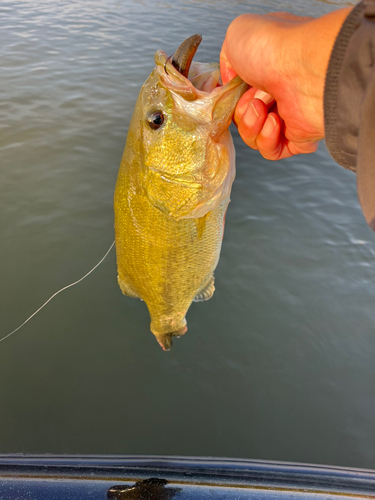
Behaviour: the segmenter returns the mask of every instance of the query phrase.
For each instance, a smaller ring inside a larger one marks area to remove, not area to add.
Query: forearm
[[[324,84],[330,57],[336,38],[345,20],[352,10],[351,6],[334,11],[319,18],[313,19],[305,24],[296,26],[296,31],[295,36],[299,43],[299,47],[302,52],[301,58],[304,62],[302,69],[305,75],[300,75],[301,81],[301,93],[315,98],[314,103],[316,107],[315,112],[318,116],[323,116],[323,104]]]

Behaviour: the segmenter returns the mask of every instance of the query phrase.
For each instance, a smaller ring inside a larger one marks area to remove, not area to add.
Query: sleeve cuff
[[[342,126],[343,122],[342,117],[343,111],[342,106],[343,96],[341,96],[342,90],[342,83],[340,78],[348,45],[353,34],[360,25],[360,19],[365,9],[364,1],[357,4],[346,19],[337,37],[331,54],[325,81],[324,98],[324,114],[325,136],[326,144],[329,152],[335,161],[345,168],[356,171],[357,153],[356,140],[357,132],[350,119],[346,120],[348,124],[348,133],[343,133]]]

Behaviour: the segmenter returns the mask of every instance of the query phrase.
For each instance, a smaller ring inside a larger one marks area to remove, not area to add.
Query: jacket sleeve
[[[335,42],[331,55],[326,77],[324,97],[324,110],[326,143],[329,151],[335,161],[344,167],[356,172],[358,194],[364,215],[371,228],[375,231],[375,0],[363,0],[353,9],[344,23]]]

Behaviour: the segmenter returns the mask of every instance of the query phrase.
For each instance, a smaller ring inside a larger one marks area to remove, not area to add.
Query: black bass
[[[155,55],[156,66],[140,91],[131,122],[116,185],[114,202],[118,282],[123,294],[146,301],[151,319],[151,330],[164,350],[170,349],[173,336],[182,336],[187,329],[185,316],[192,302],[208,300],[214,292],[214,271],[218,263],[223,235],[225,215],[235,174],[235,153],[229,127],[235,106],[248,87],[238,76],[222,87],[218,64],[191,62],[201,40],[200,35],[194,35],[184,42],[170,59],[161,49]]]

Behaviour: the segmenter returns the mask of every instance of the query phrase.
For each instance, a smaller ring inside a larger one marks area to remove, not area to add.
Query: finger
[[[283,122],[278,114],[274,112],[270,112],[266,117],[262,127],[252,145],[253,149],[258,149],[264,158],[271,160],[277,160],[291,157],[297,154],[308,154],[316,151],[318,147],[318,142],[314,141],[307,141],[302,143],[298,143],[290,141],[284,136],[285,128]]]
[[[243,141],[250,147],[254,149],[258,149],[257,142],[257,138],[267,118],[268,112],[267,106],[259,99],[252,99],[248,104],[238,122],[238,130]]]
[[[280,118],[275,112],[269,113],[259,134],[256,141],[259,151],[265,159],[276,160],[280,159],[281,154],[287,154],[287,152],[283,146],[285,142],[281,134],[281,125]]]
[[[222,81],[224,85],[229,81],[233,79],[237,74],[232,67],[227,56],[226,49],[226,42],[224,41],[221,51],[220,56],[220,70]]]
[[[319,143],[319,141],[307,141],[303,143],[297,143],[289,142],[288,140],[288,148],[290,152],[294,155],[301,154],[309,154],[314,152],[318,149]]]
[[[272,149],[272,134],[268,138],[268,146],[262,144],[262,138],[259,143],[260,135],[258,138],[258,144],[261,144],[262,150],[259,148],[260,153],[267,159],[272,160],[278,160],[288,158],[295,155],[302,154],[308,154],[312,153],[316,151],[318,147],[318,142],[314,142],[296,143],[292,142],[285,138],[281,132],[279,138],[279,144],[276,139],[274,139],[275,143],[273,151]],[[267,146],[267,150],[263,149]],[[262,135],[265,133],[262,131]],[[274,130],[273,134],[275,134]]]
[[[268,109],[275,103],[275,100],[272,95],[259,89],[255,92],[254,97],[254,98],[262,100],[265,104],[270,105]]]
[[[251,88],[245,92],[238,102],[234,113],[233,120],[237,127],[238,127],[243,115],[248,107],[249,107],[252,100],[253,100],[256,89],[252,88]]]
[[[256,98],[261,100],[267,105],[267,109],[270,110],[275,102],[274,98],[270,95],[252,86],[240,99],[236,107],[233,119],[237,127],[242,117],[242,116],[250,104],[253,99]]]

